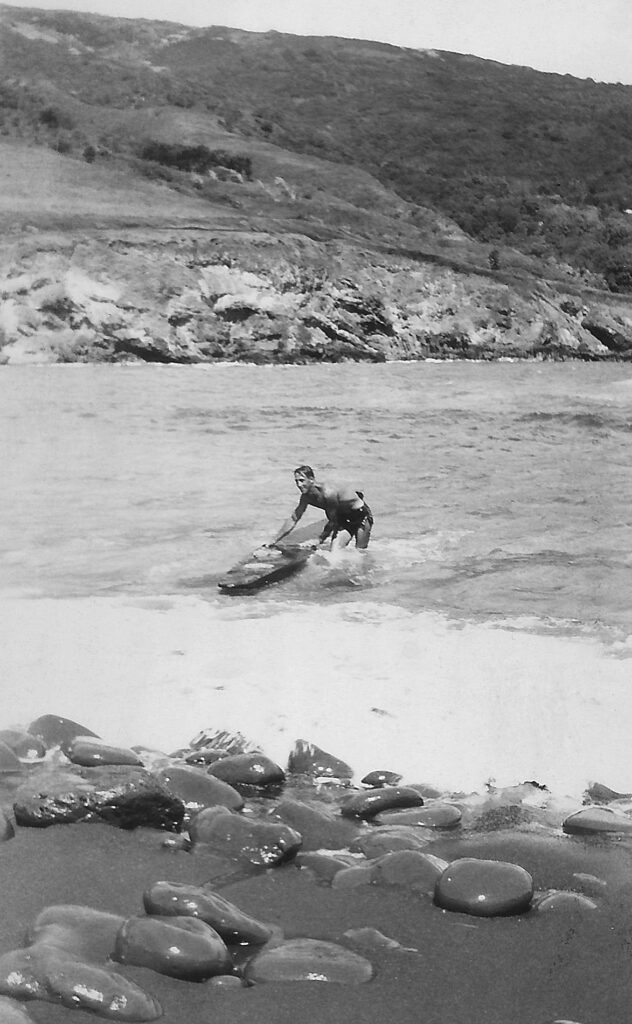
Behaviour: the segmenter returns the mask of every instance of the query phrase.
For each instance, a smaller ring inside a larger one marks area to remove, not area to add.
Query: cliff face
[[[317,242],[300,235],[275,235],[242,231],[206,232],[181,228],[174,230],[129,229],[74,237],[48,232],[33,232],[5,250],[0,282],[0,360],[4,363],[89,361],[104,362],[138,361],[188,363],[223,361],[288,362],[438,358],[632,358],[632,316],[611,297],[588,300],[538,283],[504,283],[492,274],[461,272],[446,266],[387,256],[339,242]]]

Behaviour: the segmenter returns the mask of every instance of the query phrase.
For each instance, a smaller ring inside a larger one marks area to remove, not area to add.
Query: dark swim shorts
[[[341,530],[347,531],[353,538],[357,538],[358,530],[367,523],[372,527],[374,520],[369,506],[365,503],[360,508],[352,509],[339,518],[336,523],[333,535],[334,538]]]

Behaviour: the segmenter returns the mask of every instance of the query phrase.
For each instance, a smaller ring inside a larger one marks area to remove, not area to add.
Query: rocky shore
[[[334,240],[326,241],[299,234],[247,230],[201,230],[199,225],[187,228],[91,230],[85,234],[34,231],[16,240],[6,236],[0,255],[0,364],[91,362],[211,363],[221,361],[288,363],[438,359],[543,359],[624,360],[632,358],[632,317],[625,301],[612,296],[557,290],[545,282],[512,280],[484,269],[455,268],[448,260],[424,260]]]
[[[103,741],[85,725],[47,714],[24,727],[0,730],[2,925],[0,931],[0,1021],[67,1021],[79,1010],[112,1020],[180,1022],[256,1020],[264,1024],[287,1020],[376,1022],[388,1014],[399,1022],[438,1021],[534,1024],[624,1022],[630,994],[627,945],[632,904],[632,797],[594,783],[579,807],[560,800],[536,781],[478,794],[446,793],[421,780],[403,781],[395,771],[378,766],[356,785],[350,765],[304,740],[296,740],[285,767],[275,763],[243,737],[206,729],[183,748],[167,753],[141,747],[122,748]]]

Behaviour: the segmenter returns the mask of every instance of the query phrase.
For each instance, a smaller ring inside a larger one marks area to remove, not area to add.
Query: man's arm
[[[270,544],[275,544],[289,534],[293,530],[297,523],[303,515],[307,507],[307,500],[302,495],[298,505],[289,518],[283,524],[281,528]]]
[[[332,533],[334,529],[334,523],[328,519],[318,539],[320,544],[324,543]]]

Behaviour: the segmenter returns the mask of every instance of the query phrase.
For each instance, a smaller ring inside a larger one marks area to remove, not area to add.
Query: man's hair
[[[315,479],[314,470],[308,465],[301,465],[294,470],[294,475],[299,474],[299,473],[311,479]]]

